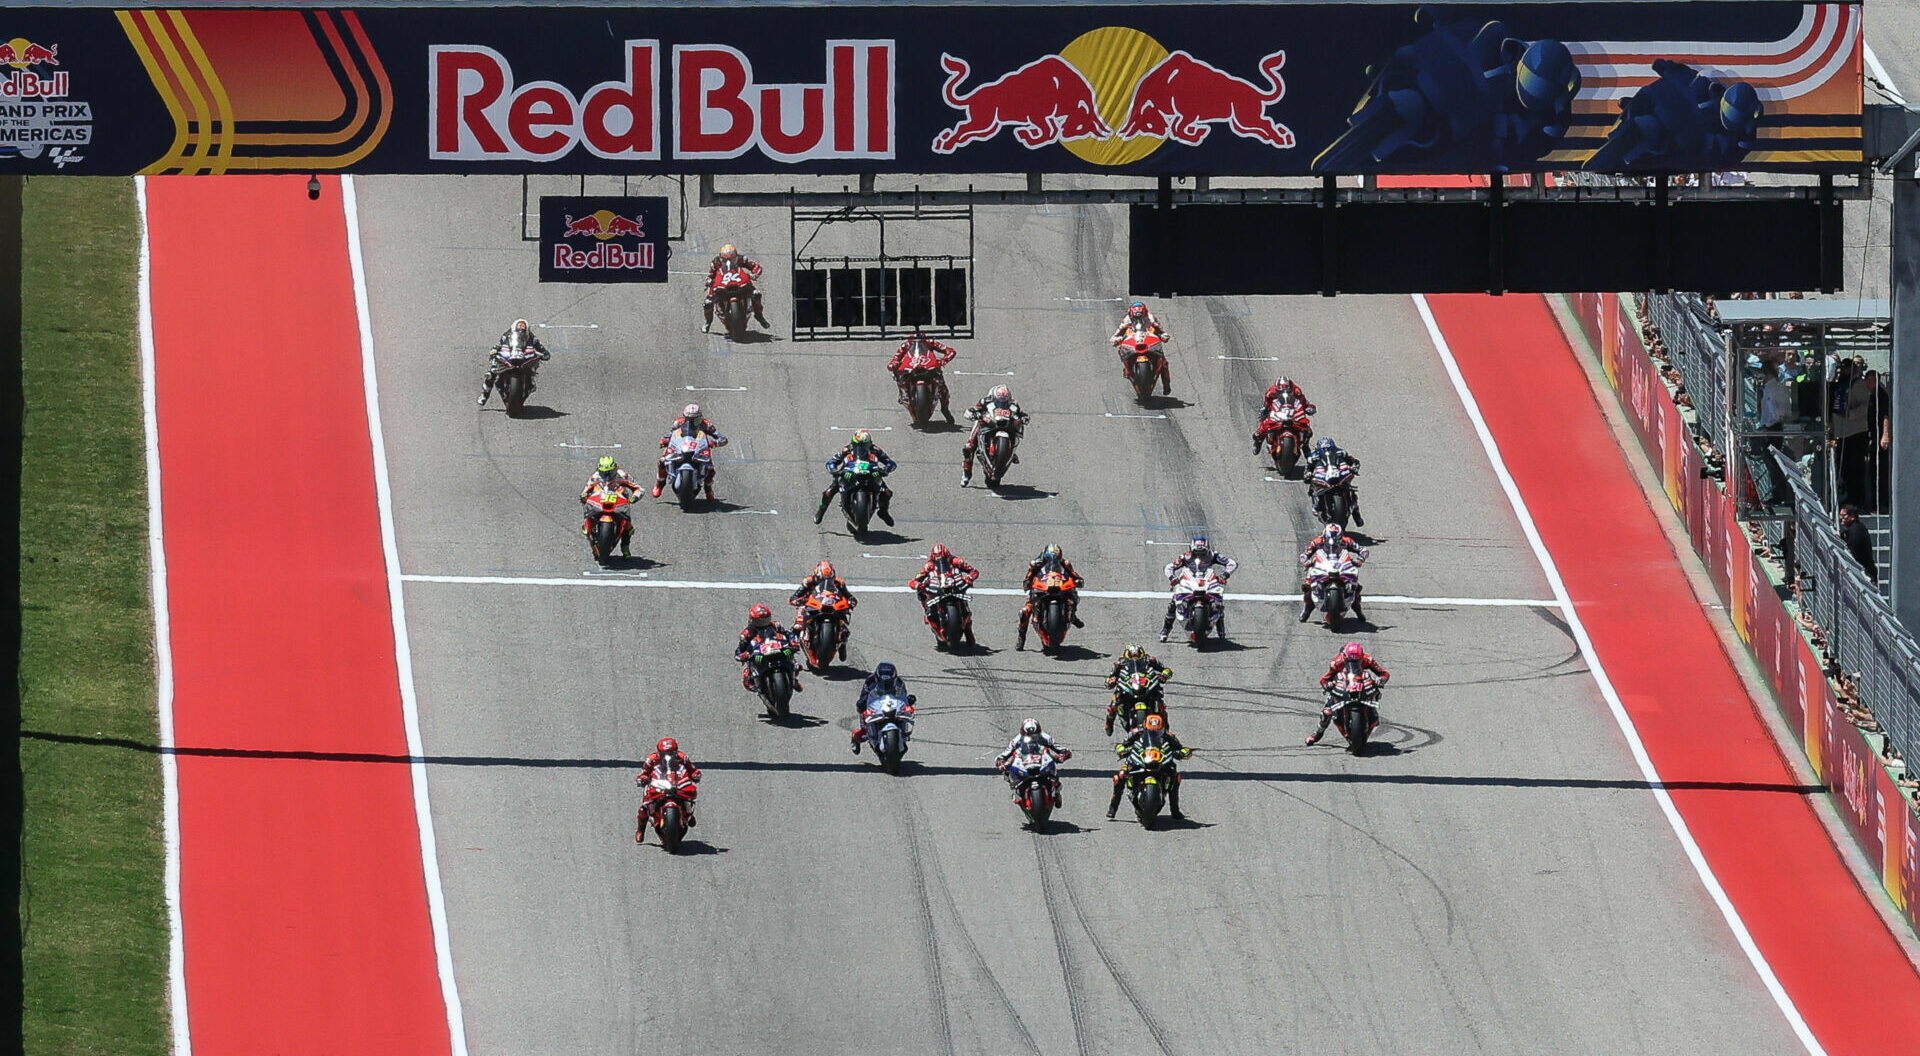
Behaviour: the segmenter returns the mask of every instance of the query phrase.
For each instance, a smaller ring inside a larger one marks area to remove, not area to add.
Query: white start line
[[[559,324],[539,323],[536,328],[545,329],[600,329],[599,324],[594,323],[576,324]]]
[[[835,425],[829,427],[831,431],[837,431],[856,432],[864,429],[869,432],[876,431],[892,431],[893,427],[888,426],[884,427],[847,427]]]
[[[1105,412],[1104,417],[1111,419],[1159,419],[1163,420],[1169,417],[1165,414],[1118,414],[1110,412]]]
[[[556,446],[567,449],[586,450],[605,450],[619,449],[624,446],[619,443],[615,443],[607,445],[598,445],[564,442],[560,442]]]
[[[1238,356],[1216,355],[1216,360],[1229,361],[1259,361],[1276,362],[1280,361],[1280,357],[1264,356]]]
[[[454,585],[542,587],[625,587],[696,590],[791,591],[792,583],[740,581],[702,581],[599,577],[593,572],[584,572],[581,578],[528,576],[402,574],[402,582]],[[1558,608],[1560,603],[1553,599],[1430,597],[1367,594],[1364,601],[1369,604],[1446,607]],[[1081,590],[1082,598],[1163,601],[1170,595],[1165,591]],[[1227,593],[1228,600],[1238,602],[1300,603],[1299,593]],[[910,594],[912,589],[898,584],[849,584],[849,589],[857,593]],[[974,587],[970,592],[974,596],[1025,597],[1027,592],[1018,588]]]
[[[684,387],[686,391],[695,392],[707,391],[740,392],[750,391],[745,386],[735,387],[700,386],[688,385]]]

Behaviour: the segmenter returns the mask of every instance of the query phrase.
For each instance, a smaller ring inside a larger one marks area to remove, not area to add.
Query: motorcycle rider
[[[510,368],[499,356],[497,350],[504,346],[532,349],[542,362],[549,361],[552,355],[530,330],[526,319],[516,319],[488,353],[488,368],[483,381],[483,390],[477,400],[477,406],[484,406],[490,397],[499,374]]]
[[[1366,686],[1364,692],[1368,699],[1377,701],[1380,689],[1390,678],[1389,672],[1375,661],[1357,640],[1346,644],[1336,656],[1319,682],[1321,688],[1328,696],[1317,731],[1304,742],[1310,746],[1319,742],[1334,719],[1333,701],[1330,689],[1330,682],[1345,669],[1362,678]]]
[[[1168,728],[1165,716],[1157,713],[1148,715],[1142,725],[1131,732],[1125,740],[1114,746],[1114,751],[1121,759],[1120,767],[1113,779],[1113,789],[1106,815],[1109,820],[1114,818],[1131,769],[1128,757],[1137,749],[1164,746],[1168,759],[1167,770],[1173,779],[1166,791],[1170,816],[1177,819],[1185,818],[1179,806],[1179,790],[1182,778],[1172,760],[1183,760],[1191,757],[1192,749],[1185,747]]]
[[[622,492],[631,500],[637,500],[641,487],[627,472],[620,467],[612,456],[603,456],[598,460],[597,471],[591,475],[582,492],[580,498],[583,505],[596,490],[608,488]],[[628,516],[624,518],[620,543],[621,556],[630,557],[630,540],[633,530],[632,517]],[[590,512],[583,517],[582,534],[590,534],[592,517]]]
[[[662,449],[663,457],[657,462],[657,478],[651,493],[657,499],[662,493],[667,479],[667,462],[664,451],[675,436],[697,437],[704,432],[715,448],[725,446],[729,441],[708,418],[704,418],[700,405],[690,403],[684,407],[681,417],[675,419],[666,435],[662,437],[658,446]],[[710,460],[704,470],[705,499],[715,500],[713,488],[715,469]]]
[[[878,462],[883,467],[879,483],[879,499],[875,512],[887,526],[891,526],[895,523],[889,512],[892,490],[885,484],[884,475],[895,470],[897,465],[873,440],[869,431],[865,428],[856,430],[850,443],[825,463],[830,475],[830,485],[822,494],[814,518],[816,525],[821,522],[834,495],[842,489],[842,468],[855,461]]]
[[[1330,469],[1346,468],[1351,470],[1356,478],[1360,463],[1359,459],[1342,449],[1330,438],[1322,438],[1315,443],[1309,458],[1309,480],[1311,481],[1311,468],[1324,467]],[[1351,514],[1356,526],[1364,526],[1364,517],[1359,513],[1357,489],[1350,484],[1349,489],[1353,494]],[[1316,512],[1320,511],[1321,495],[1314,491],[1310,482],[1310,495]]]
[[[851,751],[857,755],[866,737],[864,718],[869,699],[876,696],[893,696],[905,699],[910,707],[918,699],[908,692],[905,680],[899,676],[893,663],[884,661],[876,665],[874,672],[865,679],[856,702],[855,722],[851,734]]]
[[[717,286],[723,271],[744,269],[756,282],[752,298],[753,314],[763,329],[771,329],[764,314],[762,296],[756,284],[763,270],[760,264],[738,252],[735,246],[729,243],[723,245],[719,254],[710,261],[707,290],[703,306],[704,323],[703,334],[711,331]]]
[[[1321,555],[1335,560],[1342,551],[1352,556],[1355,566],[1362,565],[1369,555],[1369,550],[1356,544],[1342,530],[1336,522],[1325,524],[1323,534],[1313,540],[1300,557],[1300,563],[1309,573],[1309,578],[1303,581],[1303,611],[1300,617],[1300,623],[1310,619],[1314,609],[1310,576],[1312,567]],[[1351,608],[1356,618],[1366,619],[1361,607],[1361,586],[1357,581],[1353,586]]]
[[[948,424],[956,422],[949,408],[950,395],[942,369],[957,356],[957,349],[926,336],[920,327],[916,326],[911,336],[901,344],[888,362],[887,368],[893,375],[899,390],[900,402],[904,405],[909,402],[909,387],[910,372],[916,370],[928,371],[933,382],[943,416]]]
[[[750,607],[748,625],[740,634],[733,658],[743,664],[742,677],[743,687],[753,693],[757,688],[751,657],[763,642],[773,641],[798,652],[801,647],[794,634],[774,621],[769,606],[757,603]],[[796,670],[792,679],[794,691],[805,691]]]
[[[1168,565],[1164,570],[1171,587],[1184,570],[1190,569],[1196,573],[1203,573],[1210,568],[1217,568],[1223,581],[1237,569],[1237,562],[1229,556],[1211,549],[1206,536],[1197,534],[1192,541],[1190,548]],[[1169,639],[1177,603],[1170,598],[1167,607],[1159,640],[1166,643]],[[1220,637],[1225,638],[1224,612],[1220,618],[1218,632]]]
[[[687,827],[692,828],[697,824],[693,807],[698,792],[697,784],[701,779],[701,771],[679,750],[676,739],[667,736],[658,742],[655,751],[649,755],[636,779],[636,784],[646,790],[637,820],[636,843],[643,843],[648,821],[657,804],[658,798],[651,789],[651,782],[658,778],[669,780],[678,791],[683,782],[690,782],[696,787],[688,787],[681,793]]]
[[[987,415],[989,406],[1010,411],[1015,423],[1016,440],[1023,436],[1025,424],[1029,422],[1031,416],[1022,410],[1013,399],[1009,388],[1005,385],[996,385],[975,405],[967,410],[964,415],[975,423],[963,448],[963,488],[970,484],[974,458],[980,435],[987,426]],[[1012,462],[1018,463],[1017,451],[1012,458]]]
[[[1024,648],[1024,643],[1034,604],[1039,600],[1040,592],[1035,588],[1038,577],[1048,571],[1061,571],[1073,581],[1074,587],[1067,594],[1069,622],[1075,627],[1084,628],[1084,623],[1076,616],[1079,591],[1085,582],[1065,557],[1062,548],[1056,543],[1049,543],[1030,564],[1022,583],[1028,599],[1020,614],[1016,646],[1017,651]]]
[[[1267,443],[1269,434],[1282,431],[1293,426],[1301,411],[1311,415],[1310,405],[1291,398],[1286,398],[1274,406],[1281,411],[1277,418],[1271,412],[1275,408],[1269,407],[1269,413],[1260,420],[1252,435],[1252,452],[1258,454]],[[1312,431],[1310,423],[1303,428],[1309,437]]]
[[[923,619],[931,626],[931,618],[925,615],[926,605],[930,599],[927,583],[929,576],[936,573],[943,575],[957,573],[965,577],[969,586],[978,581],[980,572],[964,560],[952,554],[945,545],[936,543],[931,547],[928,559],[921,570],[907,585],[915,591],[923,609]],[[963,624],[966,644],[976,645],[970,608]]]
[[[1119,680],[1122,675],[1143,670],[1157,675],[1163,683],[1171,679],[1173,672],[1156,657],[1148,653],[1142,645],[1134,644],[1126,647],[1105,680],[1105,685],[1113,691],[1105,721],[1105,734],[1111,735],[1115,723],[1120,693]]]
[[[824,588],[845,599],[850,609],[857,607],[858,602],[842,578],[837,575],[831,563],[824,560],[817,564],[811,574],[801,582],[789,599],[789,604],[800,609],[793,626],[794,634],[803,636],[806,630],[805,623],[811,611],[803,606],[804,601],[815,589]],[[838,655],[841,660],[846,659],[846,644],[844,638],[839,646]]]
[[[1058,762],[1064,762],[1072,758],[1072,751],[1057,744],[1050,734],[1045,733],[1036,719],[1028,718],[1022,722],[1019,734],[1011,740],[1007,748],[995,760],[996,770],[1007,777],[1010,783],[1014,780],[1008,772],[1009,763],[1025,742],[1037,743]],[[1057,784],[1053,794],[1053,807],[1058,809],[1063,801]],[[1017,799],[1019,790],[1016,786],[1013,790]]]
[[[1282,376],[1265,392],[1262,415],[1268,415],[1275,406],[1286,399],[1301,404],[1308,415],[1317,414],[1317,407],[1307,400],[1299,386],[1290,377]]]
[[[1121,347],[1127,336],[1137,329],[1158,337],[1164,342],[1170,342],[1171,336],[1142,301],[1134,301],[1110,341],[1117,349],[1124,376],[1127,372],[1129,352]],[[1159,371],[1163,395],[1170,395],[1170,367],[1163,350],[1160,356]]]

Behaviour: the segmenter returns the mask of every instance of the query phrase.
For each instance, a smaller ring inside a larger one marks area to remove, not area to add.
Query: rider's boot
[[[1298,622],[1306,622],[1311,618],[1314,608],[1314,603],[1312,598],[1311,587],[1303,588],[1302,598],[1303,600],[1303,609]]]
[[[714,306],[710,299],[703,304],[703,312],[704,320],[702,330],[703,333],[710,333],[713,319]]]
[[[818,525],[822,522],[825,512],[830,502],[834,490],[830,488],[823,492],[813,518],[815,524]]]
[[[890,527],[896,524],[889,511],[891,496],[890,489],[883,488],[880,493],[876,513],[883,522]]]

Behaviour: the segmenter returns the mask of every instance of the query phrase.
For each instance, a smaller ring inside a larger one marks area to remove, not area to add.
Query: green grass
[[[166,986],[168,935],[164,903],[161,775],[158,755],[100,741],[157,742],[136,299],[138,218],[130,179],[33,177],[25,190],[23,367],[26,412],[21,524],[23,766],[26,810],[22,852],[26,1049],[35,1054],[165,1055],[169,1044]],[[34,737],[35,733],[87,739],[92,743],[65,743]]]

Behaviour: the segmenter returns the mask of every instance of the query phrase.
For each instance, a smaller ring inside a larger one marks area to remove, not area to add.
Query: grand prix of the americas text
[[[757,83],[749,56],[730,46],[711,44],[673,45],[672,158],[733,159],[754,150],[780,163],[822,159],[892,159],[895,147],[894,81],[895,45],[893,40],[831,40],[826,42],[823,84]],[[481,45],[436,45],[429,48],[429,156],[436,160],[493,161],[555,161],[579,147],[602,159],[661,160],[661,43],[657,40],[624,41],[624,77],[591,86],[579,95],[551,79],[516,84],[514,67],[498,50]]]

